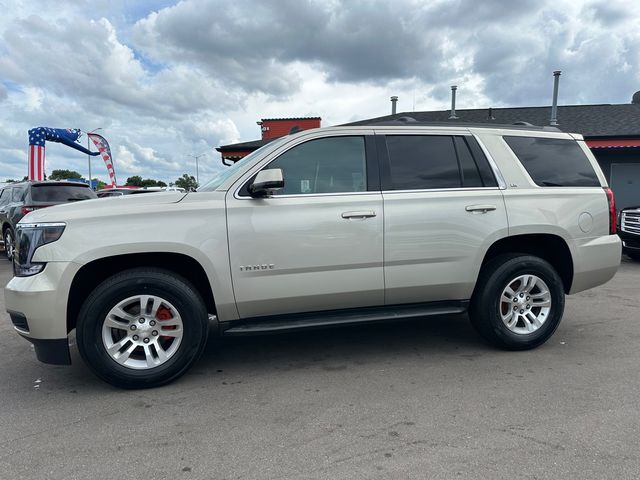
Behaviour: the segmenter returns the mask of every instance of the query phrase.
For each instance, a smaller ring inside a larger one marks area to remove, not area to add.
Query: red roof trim
[[[586,140],[586,143],[589,148],[636,148],[640,147],[640,138],[636,139],[622,139],[600,140]]]

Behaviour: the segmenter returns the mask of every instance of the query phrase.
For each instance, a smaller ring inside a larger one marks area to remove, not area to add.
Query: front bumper
[[[624,230],[619,230],[618,234],[622,241],[623,247],[624,250],[628,250],[640,252],[640,235],[635,234],[623,231]]]
[[[70,285],[80,265],[70,262],[49,262],[41,273],[28,277],[13,277],[5,288],[5,305],[17,333],[34,344],[38,359],[46,363],[63,364],[70,364],[67,334],[67,302]]]

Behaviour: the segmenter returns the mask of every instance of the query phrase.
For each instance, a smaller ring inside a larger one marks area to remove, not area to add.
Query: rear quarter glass
[[[600,186],[600,181],[588,158],[575,140],[551,138],[516,136],[503,136],[504,140],[523,166],[536,185],[546,187],[573,187],[578,186],[589,187]]]

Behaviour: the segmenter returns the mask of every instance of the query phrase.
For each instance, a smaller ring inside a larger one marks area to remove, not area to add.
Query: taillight
[[[21,210],[22,215],[25,215],[39,208],[40,207],[30,206],[23,206],[22,205]]]
[[[25,215],[35,210],[51,206],[53,205],[40,205],[36,206],[30,205],[26,205],[21,207],[21,211],[22,215]]]
[[[605,192],[607,197],[609,210],[609,233],[612,235],[617,234],[617,218],[615,202],[614,194],[612,190],[608,187],[604,187]]]

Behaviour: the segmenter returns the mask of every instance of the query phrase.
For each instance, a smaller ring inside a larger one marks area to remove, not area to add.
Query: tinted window
[[[282,168],[285,187],[274,194],[277,195],[352,192],[366,191],[365,143],[363,137],[355,136],[353,137],[335,137],[312,140],[292,148],[270,163],[266,168]]]
[[[396,190],[446,188],[461,187],[461,179],[452,136],[424,136],[404,135],[402,136],[387,136],[386,139],[390,162],[391,188]]]
[[[14,202],[21,202],[24,198],[25,188],[16,187],[12,189],[12,194],[11,201]]]
[[[462,176],[462,183],[464,187],[481,187],[484,185],[475,162],[465,141],[462,137],[454,137],[454,139]]]
[[[87,187],[68,185],[49,185],[43,184],[41,185],[33,185],[31,188],[31,197],[33,202],[49,202],[54,203],[69,202],[97,198],[97,195]]]
[[[504,136],[506,142],[521,162],[535,183],[541,186],[600,186],[600,183],[587,157],[578,144],[574,140],[512,136]]]
[[[10,189],[4,188],[6,189],[4,189],[0,191],[0,205],[4,205],[7,203],[10,196]]]
[[[471,136],[465,136],[464,140],[471,152],[480,173],[483,183],[485,187],[497,187],[498,184],[493,171],[482,149],[475,138]]]

